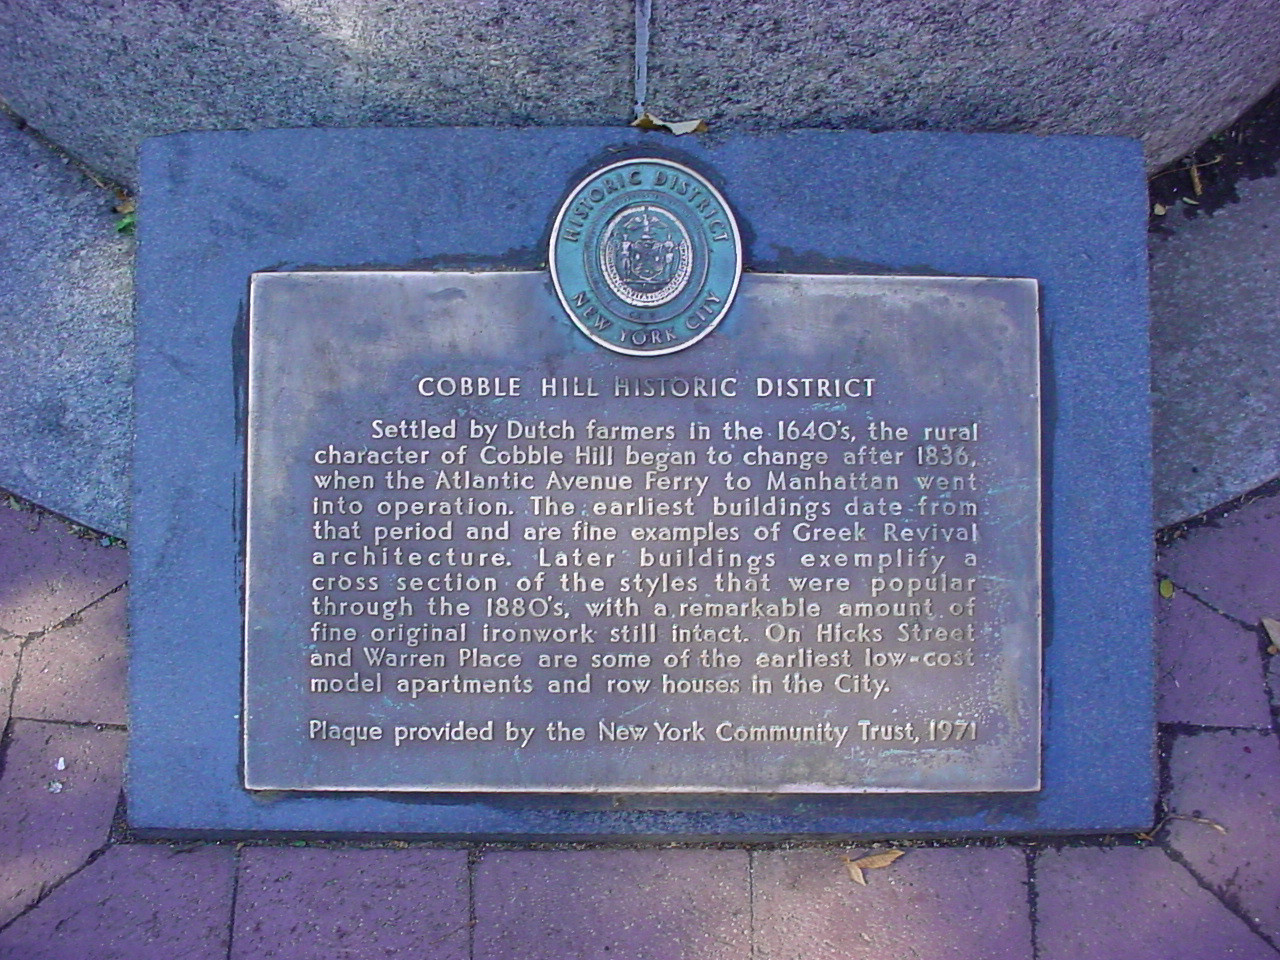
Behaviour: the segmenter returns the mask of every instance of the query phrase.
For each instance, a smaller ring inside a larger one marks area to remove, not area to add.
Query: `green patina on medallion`
[[[615,162],[596,171],[575,186],[561,206],[552,231],[549,260],[554,287],[562,305],[576,326],[595,343],[620,353],[642,356],[668,354],[687,348],[709,334],[723,318],[733,300],[741,273],[741,240],[733,214],[723,197],[705,178],[687,167],[664,159],[646,158]]]

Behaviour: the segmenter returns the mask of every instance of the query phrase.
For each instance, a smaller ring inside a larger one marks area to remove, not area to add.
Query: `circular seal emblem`
[[[549,258],[551,276],[558,298],[574,324],[595,343],[619,353],[641,356],[662,355],[685,349],[708,335],[724,317],[736,294],[741,272],[741,240],[733,214],[721,194],[699,174],[685,166],[664,159],[646,158],[615,162],[596,171],[579,183],[562,203],[552,230]]]

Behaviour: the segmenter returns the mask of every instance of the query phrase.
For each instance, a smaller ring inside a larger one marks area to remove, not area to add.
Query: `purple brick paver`
[[[753,876],[756,960],[899,960],[915,956],[939,960],[1030,960],[1032,953],[1026,859],[1021,849],[913,849],[886,868],[865,871],[866,887],[852,882],[842,856],[859,857],[870,850],[772,851],[754,854]]]
[[[1258,636],[1179,591],[1171,598],[1157,600],[1156,641],[1159,658],[1158,715],[1161,722],[1218,726],[1269,727],[1271,720]]]
[[[1280,716],[1280,655],[1267,655],[1267,681],[1272,709],[1275,715]]]
[[[78,537],[62,522],[43,512],[11,509],[0,503],[0,629],[11,634],[26,635],[51,627],[122,584],[128,576],[128,554],[124,549],[102,547],[96,540]]]
[[[210,846],[179,853],[165,846],[115,846],[66,882],[32,910],[0,932],[0,960],[225,960],[229,934],[234,867],[232,849]]]
[[[1280,619],[1280,498],[1268,497],[1249,503],[1212,525],[1193,529],[1185,537],[1162,549],[1156,565],[1158,571],[1220,610],[1248,623],[1256,623],[1264,616]]]
[[[20,639],[13,637],[0,636],[0,734],[2,734],[9,717],[17,673],[20,644]]]
[[[1174,813],[1205,817],[1224,827],[1225,833],[1203,823],[1174,819],[1168,826],[1168,843],[1187,865],[1228,903],[1253,920],[1271,941],[1280,945],[1280,746],[1275,735],[1250,732],[1208,732],[1179,737],[1171,750],[1170,766],[1173,783],[1168,805]]]
[[[38,898],[44,890],[83,865],[90,855],[105,844],[121,787],[126,735],[121,731],[13,719],[10,723],[10,735],[0,771],[0,924],[5,923]]]
[[[13,715],[26,718],[117,724],[126,723],[127,615],[127,592],[121,589],[91,606],[72,622],[29,640],[23,650],[21,674],[13,704]]]
[[[1159,848],[1110,848],[1082,847],[1040,853],[1036,862],[1038,960],[1248,960],[1276,960],[1277,953]]]
[[[475,912],[475,960],[742,960],[750,954],[748,856],[744,850],[590,850],[569,852],[538,851],[488,853],[476,868],[474,884]]]
[[[462,851],[283,848],[248,848],[242,849],[230,960],[393,960],[464,960],[468,957],[469,921],[466,853]]]

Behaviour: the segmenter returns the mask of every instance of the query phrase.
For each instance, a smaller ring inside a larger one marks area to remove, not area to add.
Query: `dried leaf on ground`
[[[1272,655],[1280,653],[1280,621],[1268,617],[1264,617],[1260,620],[1270,642],[1267,653]]]
[[[1225,835],[1229,832],[1224,825],[1205,817],[1174,813],[1170,813],[1163,818],[1148,832],[1140,832],[1135,835],[1140,839],[1146,841],[1153,841],[1156,837],[1170,821],[1175,820],[1189,821],[1210,827],[1219,833]]]
[[[708,126],[703,119],[684,121],[667,121],[645,110],[630,125],[645,130],[665,130],[676,135],[682,135],[707,132]]]
[[[895,850],[889,850],[854,859],[847,856],[842,858],[852,881],[864,886],[868,885],[863,870],[870,869],[877,869],[887,867],[903,855],[905,851]]]
[[[1228,833],[1227,828],[1221,824],[1208,818],[1199,816],[1179,814],[1174,813],[1169,815],[1169,819],[1175,819],[1187,821],[1209,826],[1219,833],[1224,835]]]

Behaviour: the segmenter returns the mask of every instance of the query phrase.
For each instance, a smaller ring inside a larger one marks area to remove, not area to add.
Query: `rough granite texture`
[[[1271,0],[1153,0],[1140,4],[1117,0],[1097,2],[942,0],[800,0],[782,6],[760,0],[728,4],[707,0],[653,1],[648,91],[649,107],[664,117],[707,117],[714,128],[800,126],[1012,132],[1112,134],[1143,138],[1151,167],[1172,161],[1233,120],[1280,79],[1280,19]]]
[[[905,957],[928,957],[932,960],[1031,960],[1032,938],[1026,899],[1027,865],[1021,849],[913,849],[886,868],[864,870],[865,887],[854,883],[844,863],[845,856],[855,859],[876,851],[831,849],[819,851],[761,851],[753,854],[753,920],[756,930],[756,956],[760,960],[898,960]]]
[[[10,0],[0,6],[0,95],[34,127],[95,167],[123,181],[134,181],[139,143],[148,136],[191,130],[326,126],[495,125],[625,123],[632,117],[634,12],[631,0],[560,0],[553,4],[512,4],[491,0],[425,0],[413,3],[353,3],[348,0],[209,0],[194,4],[179,0],[76,0],[52,5],[44,0]]]
[[[31,911],[0,932],[0,960],[226,960],[229,937],[234,870],[232,848],[211,846],[181,851],[164,846],[115,846],[66,882]]]
[[[131,180],[138,143],[148,135],[196,129],[366,125],[616,123],[629,119],[635,97],[633,3],[622,0],[515,6],[445,0],[414,4],[354,5],[343,0],[222,0],[190,6],[177,0],[49,3],[15,0],[0,7],[0,93],[37,128],[104,171]],[[717,126],[822,126],[1008,132],[1116,134],[1146,138],[1151,164],[1165,164],[1224,126],[1280,79],[1280,26],[1269,0],[1035,3],[924,0],[786,4],[653,1],[644,43],[650,107],[662,115],[709,116]]]
[[[124,732],[12,719],[9,724],[0,789],[0,922],[4,924],[32,903],[49,887],[83,864],[93,852],[105,845],[120,791],[125,749]]]
[[[97,529],[122,536],[125,526],[131,433],[132,337],[132,238],[115,231],[114,197],[0,114],[0,384],[0,486]],[[0,65],[11,62],[12,45],[0,41]],[[83,64],[68,61],[65,68],[84,78]],[[0,4],[0,19],[13,9]]]
[[[1123,847],[1108,849],[1095,847],[1044,851],[1036,858],[1037,924],[1037,960],[1217,960],[1274,960],[1277,952],[1220,903],[1160,849]]]
[[[128,576],[129,555],[122,549],[104,550],[96,539],[81,537],[72,532],[64,522],[43,512],[11,509],[0,502],[0,620],[0,632],[23,636],[43,631],[59,623],[121,585]]]
[[[236,901],[233,943],[228,960],[369,960],[392,957],[428,957],[432,960],[467,960],[469,944],[467,858],[465,851],[249,848],[241,853]]]
[[[565,852],[533,851],[488,853],[478,865],[474,879],[476,903],[475,960],[505,960],[516,955],[531,960],[721,960],[737,960],[750,952],[750,914],[747,852],[742,850],[594,850]]]
[[[1209,214],[1186,219],[1181,208],[1171,210],[1150,240],[1154,421],[1155,493],[1157,522],[1163,524],[1197,514],[1280,474],[1280,381],[1273,375],[1280,363],[1280,256],[1280,176],[1237,183],[1240,200]],[[1280,25],[1274,3],[1271,18]]]
[[[1188,724],[1268,728],[1272,720],[1261,665],[1258,635],[1178,591],[1173,597],[1156,601],[1156,632],[1159,667],[1157,690],[1159,722]]]
[[[1168,844],[1202,882],[1245,915],[1271,940],[1280,944],[1280,804],[1280,743],[1275,733],[1217,731],[1180,736],[1173,747],[1170,763],[1173,785],[1168,804],[1172,813],[1209,819],[1213,824],[1176,818],[1170,822]]]
[[[94,604],[69,623],[28,641],[23,651],[20,683],[13,702],[13,715],[23,718],[124,725],[127,721],[127,592],[121,589]]]

